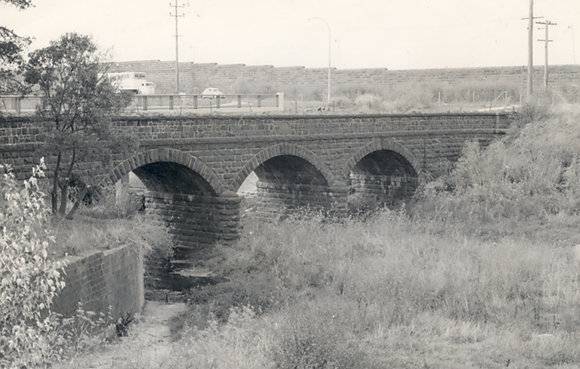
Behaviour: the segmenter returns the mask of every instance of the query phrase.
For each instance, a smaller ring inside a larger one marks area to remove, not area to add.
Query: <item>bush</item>
[[[398,112],[405,113],[413,111],[419,111],[426,110],[432,107],[432,92],[420,86],[414,86],[416,87],[401,93],[398,97],[394,99],[393,106],[394,111]]]
[[[302,301],[285,309],[275,317],[275,333],[276,339],[272,348],[272,356],[277,368],[284,369],[292,369],[296,368],[305,369],[309,368],[322,369],[372,369],[371,361],[360,348],[349,327],[344,324],[341,308],[344,302],[339,299],[334,299],[330,301],[322,299],[313,301]]]
[[[438,182],[453,190],[449,192],[440,186],[429,186],[422,195],[423,200],[419,209],[427,209],[426,213],[433,214],[433,208],[439,209],[437,214],[448,216],[462,221],[472,218],[485,222],[496,222],[502,219],[545,219],[552,215],[563,214],[572,215],[580,213],[580,125],[577,124],[579,117],[562,115],[528,124],[521,130],[515,130],[502,141],[494,142],[484,150],[476,142],[466,146],[452,174]],[[544,113],[531,111],[530,116]]]
[[[357,109],[364,111],[380,111],[382,108],[382,103],[381,99],[377,96],[372,94],[363,94],[356,97],[355,102]]]
[[[234,309],[229,313],[229,319],[227,323],[221,325],[218,321],[210,319],[208,325],[205,329],[191,328],[185,334],[185,338],[175,345],[171,357],[167,358],[164,367],[171,368],[185,367],[190,368],[204,368],[227,369],[233,368],[248,369],[265,369],[274,368],[269,354],[272,338],[268,328],[263,321],[258,320],[253,310],[246,307]],[[141,368],[148,363],[144,362],[137,367]]]
[[[51,361],[54,353],[51,349],[51,343],[48,338],[58,322],[50,310],[54,298],[60,289],[64,287],[59,270],[62,264],[49,258],[48,253],[55,243],[55,238],[49,227],[49,209],[46,205],[45,195],[39,190],[38,181],[44,174],[44,161],[40,165],[33,168],[33,176],[21,185],[17,182],[9,166],[0,166],[0,222],[1,226],[0,239],[0,351],[0,367],[19,368],[46,364]]]
[[[345,96],[335,96],[334,98],[333,96],[330,105],[331,109],[335,110],[337,109],[341,110],[351,108],[355,106],[353,100]]]

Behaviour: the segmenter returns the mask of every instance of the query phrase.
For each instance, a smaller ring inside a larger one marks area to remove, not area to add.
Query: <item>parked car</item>
[[[208,87],[202,92],[201,97],[205,99],[212,99],[217,98],[224,99],[227,97],[217,88]]]

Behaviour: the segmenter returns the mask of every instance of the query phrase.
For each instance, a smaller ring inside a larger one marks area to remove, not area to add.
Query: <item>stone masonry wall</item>
[[[133,314],[140,312],[144,302],[143,271],[143,261],[137,251],[129,247],[125,246],[105,251],[98,251],[83,257],[78,257],[68,262],[64,268],[65,272],[64,278],[66,286],[57,297],[53,306],[53,311],[68,317],[72,316],[81,302],[84,310],[106,313],[111,306],[112,317],[116,319],[127,313]]]
[[[485,144],[504,133],[515,117],[508,114],[463,114],[362,115],[280,116],[213,116],[121,117],[114,122],[114,129],[121,133],[136,134],[140,140],[139,152],[129,157],[119,153],[113,155],[113,164],[118,165],[111,178],[115,182],[137,167],[156,161],[176,162],[192,169],[208,181],[216,193],[236,192],[247,176],[263,162],[277,155],[294,155],[305,159],[319,171],[331,187],[347,185],[349,173],[360,159],[376,150],[386,149],[395,151],[407,159],[418,171],[423,170],[436,174],[447,166],[446,161],[456,161],[464,144],[474,140]],[[37,151],[42,139],[40,133],[51,123],[22,118],[0,118],[0,162],[13,165],[20,178],[30,174],[31,165],[38,162],[40,155]],[[102,173],[102,166],[88,162],[79,162],[78,170],[82,176],[94,176]],[[54,158],[46,158],[49,165],[54,162]]]
[[[264,210],[292,209],[305,205],[323,208],[328,202],[333,210],[342,211],[346,209],[348,193],[352,188],[351,175],[363,158],[378,151],[396,153],[407,162],[413,173],[427,172],[437,176],[459,157],[462,147],[471,140],[485,145],[504,134],[516,116],[508,114],[450,114],[368,115],[238,116],[152,116],[120,117],[113,122],[115,133],[137,135],[141,141],[138,151],[131,153],[111,153],[113,169],[105,170],[95,163],[79,162],[79,173],[86,178],[99,178],[103,183],[114,184],[131,172],[154,166],[148,175],[155,176],[159,186],[150,189],[166,191],[149,194],[145,208],[171,227],[179,251],[191,262],[195,262],[196,251],[221,242],[230,242],[238,237],[240,199],[236,194],[245,179],[255,170],[262,183],[258,183],[258,197],[262,196]],[[0,118],[0,163],[12,164],[20,178],[30,174],[31,165],[39,160],[37,148],[42,145],[42,133],[51,123],[20,118]],[[366,186],[384,194],[398,196],[397,184],[390,181],[376,186]],[[199,182],[203,182],[207,192],[184,194],[191,187],[198,187]],[[47,163],[53,166],[54,158],[48,157]]]
[[[169,231],[173,238],[174,261],[187,260],[192,262],[207,255],[213,246],[217,244],[229,244],[239,237],[240,198],[236,196],[205,196],[186,194],[175,194],[149,191],[145,193],[146,200],[145,211],[160,223],[169,227]]]
[[[273,219],[290,214],[298,210],[322,211],[326,213],[333,211],[341,210],[345,205],[345,200],[330,192],[327,186],[321,185],[291,184],[258,181],[256,184],[257,189],[254,203],[259,216],[264,218]]]
[[[413,195],[418,185],[418,179],[414,177],[393,176],[362,174],[351,174],[351,184],[348,199],[349,209],[358,211],[377,208],[383,206],[396,206],[399,202],[410,199]]]
[[[268,92],[268,90],[284,92],[290,97],[311,91],[325,91],[327,72],[326,68],[306,68],[302,66],[290,67],[276,67],[269,65],[260,66],[240,64],[227,65],[214,63],[198,64],[190,62],[180,63],[180,82],[183,92],[191,94],[200,93],[207,87],[216,87],[226,93],[243,93],[244,83],[250,82],[254,93]],[[431,84],[464,85],[476,82],[489,82],[504,86],[508,85],[517,90],[525,91],[526,75],[526,68],[517,66],[515,67],[496,67],[474,68],[407,70],[390,70],[386,68],[333,69],[333,89],[335,93],[354,88],[362,88],[392,89],[411,83]],[[144,61],[119,62],[111,64],[111,71],[117,72],[128,71],[146,72],[148,80],[157,83],[157,93],[175,93],[175,66],[173,62],[154,60]],[[551,66],[551,79],[553,86],[562,87],[572,84],[580,86],[580,66],[570,65]],[[537,86],[541,86],[543,69],[537,66],[534,75]]]

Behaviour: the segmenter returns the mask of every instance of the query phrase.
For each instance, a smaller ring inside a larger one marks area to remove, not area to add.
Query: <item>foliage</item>
[[[363,94],[356,97],[355,101],[355,105],[360,109],[364,111],[381,110],[381,99],[375,95],[369,94]]]
[[[522,367],[571,369],[580,358],[580,353],[573,315],[577,285],[571,247],[554,247],[553,243],[510,237],[497,242],[481,241],[443,223],[412,220],[403,213],[385,212],[365,222],[332,223],[316,218],[298,220],[290,219],[278,224],[246,222],[242,242],[227,249],[223,259],[218,261],[229,280],[227,289],[220,284],[206,288],[209,298],[203,300],[194,292],[190,311],[183,316],[185,329],[173,341],[157,342],[157,349],[152,354],[150,341],[144,341],[148,330],[130,336],[121,353],[114,353],[117,368],[163,368],[204,367],[224,369],[233,367],[248,368],[404,368],[429,367],[463,369],[468,361],[473,368],[504,368],[508,359]],[[69,367],[83,367],[83,357]],[[243,300],[233,292],[243,288]],[[263,304],[265,295],[273,297],[268,304]]]
[[[53,42],[49,46],[31,53],[24,74],[26,82],[39,88],[44,97],[44,107],[38,109],[38,115],[52,123],[43,141],[42,154],[57,159],[51,174],[52,186],[50,193],[53,214],[72,218],[89,189],[91,178],[82,175],[77,166],[80,157],[84,161],[92,161],[106,167],[110,164],[112,152],[132,149],[136,141],[129,137],[120,137],[111,131],[110,118],[129,103],[128,95],[117,93],[107,78],[104,64],[100,63],[96,47],[89,37],[70,33]],[[74,205],[68,210],[70,197],[74,200]],[[79,193],[72,193],[71,188],[76,189]]]
[[[114,320],[111,314],[111,310],[97,313],[90,311],[84,309],[83,304],[79,302],[76,310],[71,317],[67,317],[57,316],[58,323],[50,333],[51,347],[51,351],[54,353],[55,361],[64,359],[74,355],[79,352],[88,350],[110,340],[113,334]]]
[[[146,255],[154,249],[166,257],[170,256],[172,240],[167,227],[155,222],[149,216],[137,215],[126,218],[117,218],[101,219],[83,215],[79,215],[72,220],[55,222],[52,225],[57,243],[49,252],[50,257],[56,259],[67,256],[79,256],[97,250],[113,249],[122,246],[130,246],[139,251],[141,255]]]
[[[46,337],[54,329],[55,319],[49,312],[52,302],[58,292],[64,286],[59,270],[62,264],[51,260],[48,256],[49,249],[54,245],[55,239],[50,227],[47,208],[45,204],[45,195],[39,190],[38,181],[43,177],[45,167],[42,161],[41,165],[34,168],[32,177],[24,182],[23,186],[17,182],[10,168],[6,166],[0,166],[1,175],[0,182],[0,222],[1,226],[0,241],[0,352],[0,367],[19,368],[50,361],[51,351],[50,341]]]
[[[174,342],[167,342],[152,355],[137,335],[116,364],[120,368],[189,367],[232,368],[366,368],[495,368],[515,367],[573,369],[580,360],[580,346],[577,331],[577,272],[572,241],[550,215],[536,222],[535,215],[554,210],[550,202],[558,209],[557,218],[567,220],[578,238],[577,198],[579,184],[576,165],[579,139],[575,116],[530,123],[486,151],[474,144],[467,147],[457,168],[444,182],[432,183],[426,191],[433,191],[437,201],[422,198],[412,215],[386,210],[364,220],[350,219],[333,222],[318,216],[289,218],[279,223],[263,223],[245,216],[241,241],[228,247],[222,246],[223,254],[210,267],[229,281],[190,293],[192,308],[184,317],[186,328]],[[471,234],[470,222],[483,227],[490,222],[496,229],[511,220],[515,226],[508,235],[491,240]],[[528,231],[526,223],[536,226],[544,222],[550,233],[547,240],[543,240],[538,229]]]
[[[22,52],[24,48],[31,41],[26,38],[18,36],[14,31],[4,26],[0,25],[0,94],[20,92],[24,87],[21,82],[17,77],[17,72],[23,63]],[[18,7],[24,9],[32,5],[30,0],[1,0],[1,1]]]
[[[11,4],[18,7],[22,9],[32,6],[32,0],[1,0],[1,1],[6,3]]]
[[[268,80],[262,79],[251,79],[240,77],[233,83],[231,87],[232,93],[249,94],[254,94],[275,93],[274,89],[272,85]]]
[[[503,219],[545,219],[552,215],[572,215],[580,213],[580,127],[578,123],[579,115],[567,114],[558,115],[547,118],[542,109],[528,108],[530,117],[523,117],[524,127],[520,129],[516,128],[503,140],[495,142],[485,149],[474,143],[467,145],[453,172],[448,176],[440,179],[426,186],[421,196],[422,200],[417,210],[437,216],[462,220],[475,218],[479,221],[494,223]],[[525,124],[527,119],[537,119],[538,115],[544,119]]]

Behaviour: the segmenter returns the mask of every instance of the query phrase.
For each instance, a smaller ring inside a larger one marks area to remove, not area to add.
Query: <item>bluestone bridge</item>
[[[473,140],[485,145],[505,132],[516,116],[505,113],[449,114],[253,116],[156,116],[122,117],[115,119],[113,126],[118,133],[135,133],[140,139],[139,149],[129,156],[118,154],[113,155],[113,169],[103,175],[93,162],[79,165],[82,176],[104,175],[102,183],[123,183],[131,171],[146,185],[145,209],[171,226],[178,253],[187,258],[204,246],[235,240],[238,236],[241,198],[237,193],[241,185],[253,171],[257,176],[256,211],[261,215],[281,214],[303,207],[328,211],[338,214],[383,204],[391,205],[410,197],[417,188],[419,174],[438,175],[457,159],[465,143]],[[35,149],[41,142],[42,132],[52,123],[36,121],[30,118],[0,118],[0,162],[12,164],[18,173],[25,173],[38,159]]]

